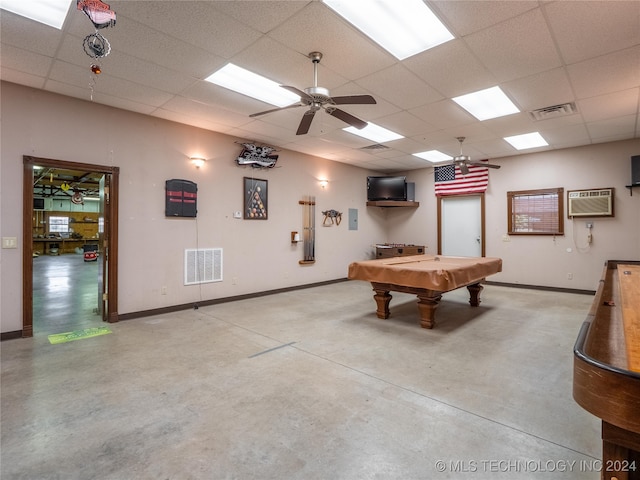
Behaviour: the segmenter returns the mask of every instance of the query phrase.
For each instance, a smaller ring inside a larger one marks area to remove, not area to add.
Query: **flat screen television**
[[[406,176],[367,176],[367,201],[380,201],[384,200],[397,201],[407,201],[407,187]]]

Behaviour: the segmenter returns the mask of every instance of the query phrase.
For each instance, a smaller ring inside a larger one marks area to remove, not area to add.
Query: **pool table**
[[[477,307],[480,303],[480,293],[483,288],[480,283],[485,277],[502,271],[502,262],[501,258],[481,257],[465,257],[422,255],[409,256],[353,262],[349,265],[348,278],[370,282],[375,292],[374,298],[377,305],[377,317],[387,319],[390,315],[389,304],[392,297],[388,292],[395,291],[417,295],[421,327],[431,329],[435,324],[435,312],[443,293],[466,286],[470,294],[470,304]]]

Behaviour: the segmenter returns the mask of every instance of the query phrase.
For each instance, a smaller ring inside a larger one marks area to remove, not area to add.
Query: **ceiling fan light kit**
[[[328,114],[358,129],[361,129],[367,126],[366,122],[336,107],[336,105],[359,104],[376,104],[375,99],[370,95],[362,95],[340,96],[332,97],[328,89],[318,86],[318,74],[317,69],[322,56],[322,52],[312,52],[307,56],[312,60],[314,72],[313,86],[301,90],[293,86],[281,85],[282,88],[299,96],[299,102],[290,105],[252,114],[249,117],[255,117],[274,112],[286,109],[306,106],[309,109],[304,113],[295,135],[304,135],[308,132],[316,112],[321,109],[325,110]]]

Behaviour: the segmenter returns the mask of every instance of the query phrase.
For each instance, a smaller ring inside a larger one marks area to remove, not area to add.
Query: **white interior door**
[[[481,257],[483,250],[482,215],[482,196],[468,196],[457,196],[441,197],[440,233],[441,237],[441,255],[460,256]]]

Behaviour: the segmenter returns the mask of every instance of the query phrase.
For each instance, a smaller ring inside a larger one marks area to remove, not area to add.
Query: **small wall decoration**
[[[340,225],[342,217],[342,213],[337,211],[338,210],[330,209],[332,210],[322,211],[323,216],[324,214],[323,226]]]
[[[250,143],[242,143],[244,148],[236,160],[237,164],[243,166],[249,165],[254,168],[274,168],[278,159],[278,155],[274,155],[275,148],[267,146],[260,146]]]
[[[251,219],[266,220],[268,217],[268,197],[267,180],[244,177],[244,219]]]
[[[176,179],[166,180],[166,191],[165,216],[170,217],[196,217],[197,213],[197,184],[188,180]]]

